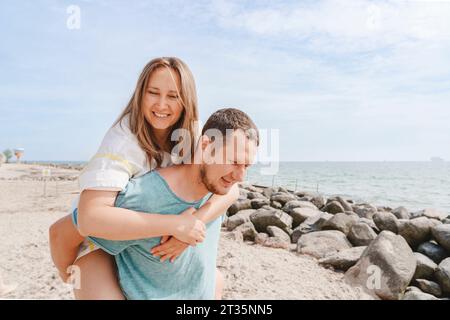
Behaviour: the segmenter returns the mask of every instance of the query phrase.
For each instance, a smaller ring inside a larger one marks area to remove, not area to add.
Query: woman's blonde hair
[[[198,136],[198,106],[195,82],[192,73],[186,64],[178,58],[174,57],[160,57],[152,60],[145,66],[138,79],[135,90],[130,100],[114,125],[121,122],[125,116],[129,115],[129,125],[132,133],[136,136],[140,146],[146,153],[149,164],[154,160],[159,168],[163,160],[163,152],[171,152],[177,142],[171,140],[171,136],[174,130],[178,129],[182,132],[183,142],[189,142],[192,155],[195,148],[196,137]],[[179,103],[183,106],[183,110],[179,120],[170,129],[168,137],[171,150],[164,150],[156,143],[156,139],[151,126],[146,120],[142,108],[142,101],[150,78],[153,72],[160,68],[167,68],[172,70],[178,74],[180,81],[180,88],[177,87]],[[185,137],[188,133],[191,137]]]

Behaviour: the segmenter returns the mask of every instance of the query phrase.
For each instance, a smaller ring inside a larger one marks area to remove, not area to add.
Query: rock
[[[435,226],[431,228],[432,235],[435,240],[436,240],[438,244],[449,252],[450,252],[450,225],[448,224],[440,224],[442,225]]]
[[[444,249],[439,245],[433,241],[423,243],[418,247],[417,251],[423,254],[432,260],[437,264],[438,264],[444,259],[447,257],[447,253],[445,249]]]
[[[242,242],[244,241],[243,238],[242,232],[234,231],[232,232],[227,232],[223,234],[223,236],[225,239],[234,240],[232,241]]]
[[[254,241],[257,234],[257,232],[255,229],[254,225],[250,222],[245,222],[247,223],[242,224],[235,228],[233,232],[238,232],[242,233],[243,239],[243,240],[250,241]]]
[[[445,218],[447,219],[444,219],[443,223],[446,224],[450,224],[450,218]]]
[[[355,246],[366,246],[370,244],[377,236],[375,232],[371,227],[364,223],[358,222],[356,222],[351,226],[347,236],[351,243]]]
[[[309,201],[312,203],[319,209],[325,206],[325,199],[324,197],[320,195],[316,195]]]
[[[279,191],[279,188],[277,187],[268,187],[270,188],[265,188],[262,193],[265,197],[270,199],[272,195],[273,194]]]
[[[448,294],[446,295],[450,294],[450,257],[445,259],[439,264],[437,269],[435,273],[435,276],[441,288],[443,293]]]
[[[268,226],[276,226],[284,230],[292,228],[292,217],[280,210],[274,209],[268,209],[262,208],[250,215],[250,220],[254,225],[258,232],[266,232]]]
[[[364,223],[370,226],[375,232],[379,233],[380,231],[372,219],[364,218],[359,218],[359,222]]]
[[[416,247],[423,242],[428,241],[431,237],[431,224],[428,218],[422,217],[409,220],[398,219],[398,234],[405,238],[405,239],[412,248]]]
[[[233,230],[240,225],[241,225],[247,222],[250,222],[250,215],[256,211],[257,210],[252,209],[248,209],[246,210],[242,210],[238,212],[234,215],[228,218],[225,225],[228,231],[232,231]]]
[[[291,242],[291,239],[288,233],[287,233],[281,229],[275,226],[268,226],[267,229],[267,233],[272,237],[276,237],[284,241],[288,244]]]
[[[269,206],[270,204],[270,200],[265,198],[256,198],[251,200],[251,207],[254,209],[259,209],[263,207],[264,206]]]
[[[387,212],[381,211],[383,212],[378,211],[373,217],[373,220],[378,229],[382,231],[386,230],[390,231],[394,233],[398,233],[397,219],[395,215],[389,212]]]
[[[321,229],[324,230],[338,230],[342,232],[346,235],[348,235],[351,226],[358,221],[359,218],[351,215],[347,215],[346,213],[337,213],[330,219],[323,224]]]
[[[291,210],[290,215],[293,219],[292,227],[295,228],[309,218],[317,215],[322,213],[317,209],[315,209],[298,207]]]
[[[322,211],[333,214],[342,213],[345,211],[341,204],[337,201],[331,201],[322,208]]]
[[[434,296],[430,294],[425,293],[420,291],[412,290],[407,292],[406,292],[402,299],[403,300],[440,300]]]
[[[392,208],[385,206],[377,206],[377,211],[380,212],[380,211],[383,212],[391,212],[392,210]]]
[[[376,212],[377,214],[377,209],[375,206],[368,204],[361,204],[363,205],[353,206],[353,210],[359,217],[364,218],[372,219],[375,214]]]
[[[270,206],[276,209],[280,209],[284,206],[282,205],[280,205],[282,204],[276,201],[270,201]]]
[[[343,207],[344,211],[353,211],[352,206],[345,200],[341,197],[339,196],[337,196],[336,199],[341,205]]]
[[[241,182],[241,187],[251,192],[262,193],[264,189],[262,188],[257,187],[250,184],[242,183]]]
[[[418,252],[414,252],[414,255],[416,259],[416,269],[414,274],[413,279],[432,279],[436,270],[437,270],[438,265],[431,260],[431,259],[424,255]]]
[[[324,212],[321,212],[316,215],[308,218],[302,223],[297,227],[294,229],[291,235],[291,239],[292,243],[297,243],[299,238],[303,235],[312,232],[321,230],[321,228],[325,221],[326,221],[332,217],[332,215]]]
[[[286,240],[279,237],[275,236],[277,237],[271,237],[267,238],[265,242],[264,241],[263,246],[267,247],[284,249],[288,249],[290,244],[290,240],[288,241],[284,241]]]
[[[280,203],[280,204],[284,206],[287,202],[294,200],[297,200],[297,198],[293,195],[289,193],[286,193],[278,192],[273,194],[272,194],[270,198],[271,201],[276,201]]]
[[[370,294],[375,295],[383,299],[387,299],[391,300],[400,299],[413,276],[416,266],[416,260],[411,249],[404,238],[389,231],[382,231],[377,237],[365,250],[356,265],[350,268],[345,274],[345,278],[348,283],[354,286],[358,286]]]
[[[243,199],[247,199],[248,198],[247,196],[249,192],[248,190],[241,188],[239,188],[239,193],[241,197],[242,195]]]
[[[298,208],[309,208],[314,210],[318,210],[318,209],[315,205],[310,202],[306,201],[293,200],[286,203],[282,209],[284,211],[289,214],[291,213],[293,209]]]
[[[406,208],[401,206],[402,207],[398,207],[394,209],[393,209],[391,213],[395,215],[398,219],[410,219],[410,215],[407,209]]]
[[[415,281],[420,289],[420,290],[424,292],[432,295],[436,297],[440,297],[442,295],[442,291],[439,285],[435,282],[424,279],[416,279]]]
[[[252,209],[251,202],[251,201],[247,199],[245,200],[239,200],[232,204],[229,208],[227,212],[227,215],[230,217],[235,214],[239,211],[248,209]]]
[[[414,291],[418,292],[422,292],[420,289],[414,286],[408,286],[405,291],[405,292]]]
[[[283,187],[279,187],[279,192],[284,193],[292,193],[290,191]]]
[[[441,221],[445,220],[449,215],[448,213],[432,208],[426,208],[426,209],[415,212],[411,214],[411,218],[424,217],[430,218],[431,219],[435,219]]]
[[[368,247],[364,246],[361,246],[359,247],[354,247],[347,249],[342,250],[338,252],[328,255],[323,258],[319,260],[319,263],[326,266],[331,266],[337,269],[345,271],[357,263],[365,249]]]
[[[342,250],[347,249],[352,247],[350,243],[342,232],[334,230],[328,230],[326,231],[319,231],[311,233],[306,234],[300,237],[297,244],[297,251],[298,253],[311,255],[319,259],[324,257],[328,254],[337,252]]]
[[[255,242],[256,244],[263,245],[265,241],[269,238],[269,235],[266,233],[258,233],[255,238]]]
[[[247,194],[247,198],[251,200],[256,199],[267,199],[268,201],[268,198],[267,198],[262,194],[258,192],[248,192]]]

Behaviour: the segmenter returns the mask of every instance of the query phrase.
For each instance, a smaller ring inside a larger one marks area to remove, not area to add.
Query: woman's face
[[[150,77],[148,83],[145,93],[143,96],[142,107],[146,121],[156,130],[168,130],[179,120],[183,110],[177,88],[180,88],[180,80],[177,72],[169,68],[162,67],[155,70]]]

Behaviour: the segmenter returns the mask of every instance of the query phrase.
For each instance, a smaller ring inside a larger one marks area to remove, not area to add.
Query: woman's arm
[[[238,184],[235,184],[226,195],[214,195],[201,207],[194,213],[195,216],[206,224],[214,220],[221,215],[225,213],[232,204],[238,199],[239,195],[239,189]]]
[[[81,235],[90,236],[111,240],[131,240],[155,237],[166,235],[171,235],[189,244],[193,245],[204,240],[206,229],[204,223],[191,214],[195,211],[193,208],[185,211],[182,215],[166,215],[154,213],[144,213],[113,206],[118,192],[111,191],[85,190],[81,193],[78,209],[78,228]]]

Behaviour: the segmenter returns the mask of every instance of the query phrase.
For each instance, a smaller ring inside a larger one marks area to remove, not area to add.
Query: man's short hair
[[[244,131],[248,139],[255,141],[257,146],[259,146],[259,134],[258,130],[256,126],[249,116],[244,112],[235,108],[224,108],[218,110],[211,115],[203,127],[202,131],[202,135],[208,135],[208,130],[211,129],[219,130],[225,138],[227,134],[227,130],[236,130],[240,129]]]

